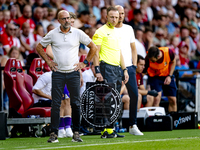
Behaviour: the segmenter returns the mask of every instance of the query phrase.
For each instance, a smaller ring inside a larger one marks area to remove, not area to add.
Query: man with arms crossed
[[[62,93],[66,84],[70,94],[72,111],[73,132],[74,131],[72,142],[82,142],[78,131],[80,130],[80,75],[79,70],[85,67],[92,58],[96,52],[97,48],[95,44],[91,40],[85,33],[78,29],[71,27],[70,22],[70,16],[68,12],[63,10],[58,13],[58,20],[61,25],[58,27],[50,31],[40,42],[37,46],[36,49],[41,56],[46,62],[53,72],[52,75],[52,97],[51,120],[51,130],[52,132],[48,141],[47,142],[53,143],[58,142],[57,136],[60,118],[60,107],[61,103]],[[84,62],[79,62],[78,57],[79,46],[80,42],[86,45],[90,48],[90,50],[87,57]],[[50,60],[44,51],[42,47],[47,47],[50,43],[52,48],[53,54],[53,61]]]
[[[126,87],[127,87],[130,99],[129,116],[129,133],[135,135],[143,135],[143,133],[138,129],[137,124],[137,113],[138,95],[138,91],[136,79],[136,70],[137,56],[137,52],[135,44],[135,36],[132,27],[123,23],[125,15],[124,10],[125,9],[121,6],[117,5],[118,6],[114,6],[118,9],[119,13],[119,20],[117,25],[115,26],[117,31],[120,34],[121,38],[120,43],[121,41],[121,48],[125,63],[126,68],[127,66],[129,76],[129,80],[126,85]]]
[[[106,79],[108,83],[115,83],[117,91],[120,93],[122,81],[122,78],[120,69],[119,65],[120,65],[124,73],[125,78],[124,80],[125,84],[127,82],[129,78],[126,67],[125,66],[119,43],[120,37],[115,31],[115,30],[114,26],[118,23],[119,15],[117,8],[113,7],[109,7],[107,10],[107,23],[101,27],[97,30],[96,31],[93,37],[93,41],[97,46],[97,51],[94,57],[94,58],[93,62],[95,67],[96,77],[98,81],[103,81],[103,79]],[[109,128],[105,129],[104,130],[101,134],[101,138],[112,138],[116,137],[116,134],[118,137],[121,136],[114,133],[112,129],[112,125],[110,125]]]

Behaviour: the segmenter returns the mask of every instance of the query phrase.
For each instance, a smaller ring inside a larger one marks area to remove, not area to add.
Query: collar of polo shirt
[[[72,28],[70,26],[70,30],[66,33],[72,33]],[[60,26],[58,29],[60,33],[63,33],[60,28]]]

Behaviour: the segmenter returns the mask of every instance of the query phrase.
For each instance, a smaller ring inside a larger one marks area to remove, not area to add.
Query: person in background
[[[140,109],[142,103],[145,107],[149,107],[153,106],[154,102],[154,97],[157,97],[158,96],[158,92],[154,90],[149,91],[145,89],[143,82],[143,77],[142,73],[145,67],[145,58],[140,55],[137,56],[137,60],[136,77],[138,89],[138,109]]]
[[[138,92],[136,79],[137,51],[135,43],[135,37],[134,32],[131,26],[123,23],[125,15],[123,7],[118,5],[119,6],[114,6],[118,9],[119,13],[119,19],[117,24],[115,27],[116,31],[120,36],[121,37],[120,42],[120,47],[122,55],[123,55],[125,66],[127,70],[129,77],[130,77],[126,85],[129,95],[130,99],[129,116],[129,133],[133,135],[143,135],[143,133],[138,129],[137,124],[137,112],[138,96]],[[122,73],[122,77],[125,78],[125,73],[123,69]],[[134,11],[135,12],[136,8]]]
[[[146,73],[147,72],[149,77],[148,79],[149,85],[150,83],[151,90],[155,90],[158,92],[158,96],[154,98],[154,106],[158,107],[160,103],[162,91],[165,96],[167,96],[169,102],[168,111],[169,112],[176,112],[177,110],[177,106],[176,97],[177,89],[174,77],[173,75],[175,66],[176,66],[175,55],[172,50],[167,47],[162,47],[158,48],[154,46],[152,46],[148,51],[148,53],[145,59],[145,66],[144,73]]]

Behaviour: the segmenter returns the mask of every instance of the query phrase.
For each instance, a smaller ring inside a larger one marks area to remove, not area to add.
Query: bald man
[[[135,36],[132,27],[123,23],[125,15],[123,6],[118,5],[116,6],[114,6],[118,9],[119,13],[119,20],[117,25],[115,27],[117,33],[118,31],[120,36],[121,34],[121,48],[122,54],[124,58],[125,65],[128,70],[129,77],[129,81],[126,83],[126,87],[127,87],[130,99],[129,116],[129,133],[133,135],[143,135],[142,131],[141,133],[137,126],[137,112],[138,94],[138,90],[136,78],[136,74],[137,56],[137,52],[135,44]]]
[[[60,117],[59,112],[60,114],[60,109],[62,94],[63,93],[65,84],[66,84],[70,94],[70,99],[72,110],[73,134],[72,142],[83,142],[79,135],[80,125],[80,74],[79,70],[87,66],[96,52],[97,48],[90,38],[82,31],[71,26],[70,16],[68,12],[62,9],[58,14],[58,21],[60,24],[60,26],[50,31],[40,42],[37,46],[36,49],[41,56],[46,62],[52,71],[52,97],[51,120],[51,132],[50,137],[47,142],[54,143],[58,142],[57,136],[58,132],[59,123]],[[84,62],[79,62],[78,56],[79,48],[79,43],[82,43],[90,48],[90,50]],[[53,55],[53,61],[51,61],[42,48],[49,46],[47,45],[51,44]]]

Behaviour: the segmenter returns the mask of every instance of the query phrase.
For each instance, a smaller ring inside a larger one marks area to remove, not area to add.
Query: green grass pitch
[[[144,136],[134,136],[124,132],[125,138],[103,139],[101,139],[99,135],[93,135],[81,136],[83,143],[77,143],[71,142],[71,138],[65,138],[59,139],[59,143],[46,143],[49,137],[33,138],[34,137],[26,138],[11,138],[4,140],[0,140],[0,150],[43,150],[53,149],[58,150],[66,150],[64,149],[76,150],[80,149],[81,150],[200,150],[200,130],[196,129],[189,130],[175,130],[171,131],[151,132],[144,132]]]

